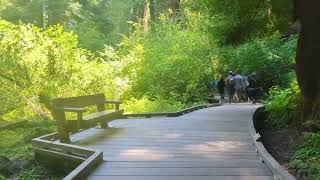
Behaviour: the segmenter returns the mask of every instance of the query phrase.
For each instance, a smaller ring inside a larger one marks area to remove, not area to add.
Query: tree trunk
[[[173,19],[176,18],[180,8],[180,0],[171,0],[172,12],[173,13],[172,16]]]
[[[150,17],[149,7],[148,3],[149,4],[148,2],[145,3],[144,12],[144,17],[143,19],[144,23],[143,21],[144,25],[144,32],[148,32],[149,30],[149,18],[150,20],[149,16]]]
[[[304,99],[303,106],[303,120],[305,121],[310,120],[320,122],[320,13],[319,9],[320,5],[320,0],[295,0],[295,16],[300,20],[301,24],[301,30],[299,38],[297,51],[296,62],[296,66],[298,82]]]
[[[150,0],[149,4],[150,3],[149,5],[150,13],[151,22],[154,22],[156,18],[155,15],[155,5],[154,0]]]
[[[43,20],[43,26],[41,27],[46,28],[48,25],[48,6],[46,2],[44,0],[42,3]]]

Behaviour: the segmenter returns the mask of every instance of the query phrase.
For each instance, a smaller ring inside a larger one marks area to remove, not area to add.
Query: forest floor
[[[51,172],[49,172],[45,169],[39,166],[34,162],[33,153],[31,146],[31,141],[32,139],[41,135],[53,132],[55,129],[53,121],[47,120],[38,120],[34,121],[27,121],[26,123],[20,124],[15,125],[1,129],[0,134],[0,180],[10,178],[16,179],[31,180],[42,179],[46,178],[55,179],[59,179],[60,177]],[[9,123],[0,123],[3,125]]]

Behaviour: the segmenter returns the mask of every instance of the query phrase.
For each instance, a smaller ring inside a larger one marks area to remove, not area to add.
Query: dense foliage
[[[297,169],[302,173],[307,175],[308,179],[313,180],[317,180],[320,176],[320,134],[318,133],[309,133],[305,135],[305,143],[295,154],[291,163],[290,164],[291,167]]]
[[[30,151],[30,145],[31,139],[41,136],[41,135],[50,133],[55,131],[55,127],[53,123],[54,122],[48,121],[38,120],[36,121],[30,121],[21,125],[20,126],[7,129],[1,129],[0,134],[1,141],[0,144],[0,153],[1,155],[5,155],[14,158],[18,158],[22,156],[25,158],[29,158],[32,154]]]
[[[196,102],[206,97],[213,74],[211,68],[210,49],[210,45],[206,38],[194,25],[190,25],[183,22],[176,24],[171,24],[168,18],[164,19],[152,28],[154,29],[141,39],[141,28],[137,28],[136,32],[122,42],[120,53],[126,53],[122,51],[140,51],[140,53],[133,53],[135,56],[133,60],[135,64],[127,70],[130,71],[135,70],[131,83],[132,89],[128,92],[130,96],[140,98],[146,95],[153,100],[159,98],[169,99],[182,102]],[[139,47],[142,49],[135,49]],[[131,74],[127,72],[125,74]]]
[[[0,43],[1,71],[0,75],[1,87],[1,110],[0,117],[5,120],[28,117],[35,115],[46,118],[49,116],[46,109],[40,103],[40,101],[49,108],[48,99],[54,97],[62,97],[103,92],[110,96],[114,97],[118,91],[117,86],[113,78],[114,74],[112,64],[104,63],[93,57],[88,51],[78,48],[77,39],[74,33],[64,32],[62,26],[53,26],[44,30],[31,25],[14,25],[5,21],[0,21]]]
[[[271,127],[280,128],[286,127],[293,124],[298,124],[301,122],[296,122],[300,120],[301,114],[301,105],[302,101],[300,91],[296,81],[291,84],[290,88],[284,89],[282,89],[278,87],[274,87],[270,92],[268,103],[266,106],[266,110],[268,113],[268,120],[267,122]]]
[[[190,104],[202,102],[208,95],[211,81],[224,76],[230,70],[247,75],[255,71],[266,91],[273,86],[287,87],[291,75],[289,65],[293,63],[293,59],[296,42],[295,38],[285,41],[281,40],[278,31],[289,22],[275,20],[282,16],[276,13],[270,17],[269,11],[272,3],[262,4],[259,13],[252,25],[257,28],[246,36],[240,33],[236,36],[241,39],[233,39],[234,33],[226,31],[232,29],[242,33],[241,28],[246,28],[253,17],[251,11],[244,11],[257,5],[243,2],[239,4],[229,4],[230,8],[223,8],[226,2],[215,1],[211,4],[206,1],[186,1],[179,11],[179,18],[173,18],[172,11],[169,4],[155,1],[156,17],[150,24],[150,13],[146,12],[147,6],[144,1],[133,0],[129,2],[108,0],[75,2],[63,0],[59,0],[54,3],[50,1],[1,1],[0,17],[11,21],[1,21],[0,25],[1,89],[0,97],[1,101],[0,120],[14,120],[36,117],[49,118],[50,98],[74,96],[87,94],[104,93],[110,98],[120,98],[125,101],[125,107],[135,111],[175,110]],[[111,43],[101,47],[106,43],[105,39],[112,31],[123,33],[121,41],[117,39],[118,45]],[[110,28],[112,23],[123,26],[123,28]],[[41,14],[32,13],[34,9],[41,8]],[[130,12],[132,15],[121,15],[120,12]],[[19,24],[19,20],[33,24]],[[9,12],[10,8],[16,8],[20,10]],[[61,12],[58,17],[53,14]],[[113,19],[120,16],[121,20]],[[269,24],[274,24],[270,30]],[[111,10],[106,14],[105,9]],[[54,25],[59,23],[63,25]]]
[[[257,39],[247,42],[235,47],[233,46],[223,47],[213,61],[214,65],[215,72],[219,72],[219,74],[224,74],[231,70],[241,74],[248,75],[254,72],[258,74],[259,78],[260,84],[266,91],[273,86],[288,87],[290,80],[293,75],[293,72],[289,64],[293,64],[295,52],[296,40],[295,38],[291,39],[288,41],[281,41],[279,35],[274,35],[269,37],[261,39]]]

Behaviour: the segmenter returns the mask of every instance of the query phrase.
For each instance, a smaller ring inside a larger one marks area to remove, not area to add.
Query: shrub
[[[5,21],[0,21],[0,102],[2,105],[0,111],[0,119],[9,120],[14,119],[29,118],[37,116],[48,118],[49,114],[44,104],[48,106],[48,99],[52,98],[104,93],[109,97],[114,97],[118,95],[119,89],[115,81],[115,69],[112,63],[104,63],[92,56],[92,54],[86,50],[79,48],[77,38],[73,33],[65,32],[63,26],[53,26],[46,29],[41,29],[35,26],[22,24],[15,25]]]
[[[123,75],[129,78],[130,89],[126,93],[128,97],[134,97],[140,100],[144,95],[153,100],[159,97],[162,99],[171,99],[179,102],[188,103],[199,101],[205,97],[209,91],[210,82],[213,77],[212,66],[210,51],[211,46],[204,33],[195,27],[182,21],[178,23],[173,23],[165,17],[152,25],[152,29],[144,35],[143,28],[140,24],[136,24],[135,32],[128,37],[124,38],[119,49],[118,55],[120,56],[119,60],[127,66],[123,68]]]
[[[320,175],[320,133],[309,133],[305,135],[305,143],[302,147],[297,150],[293,158],[290,163],[291,168],[293,168],[297,169],[308,177],[306,179],[315,180],[319,179]]]
[[[274,87],[271,91],[270,89],[268,102],[266,106],[266,110],[268,114],[267,124],[271,126],[271,127],[280,128],[285,127],[292,124],[293,123],[298,121],[301,117],[301,94],[298,86],[296,81],[291,84],[290,88],[285,89],[281,89],[278,87]]]
[[[63,179],[63,175],[60,175],[60,178],[59,175],[56,173],[50,172],[44,168],[38,166],[34,166],[34,167],[28,170],[26,170],[22,171],[18,177],[16,177],[20,180],[41,180],[45,179],[50,180],[56,180]]]
[[[38,120],[36,121],[30,121],[27,123],[21,126],[10,129],[5,129],[0,131],[0,155],[4,155],[9,157],[12,158],[16,158],[22,156],[26,156],[30,155],[30,147],[31,139],[41,136],[41,135],[50,133],[55,131],[54,121],[48,121]]]
[[[133,113],[155,112],[172,112],[177,111],[183,108],[184,106],[184,104],[179,102],[169,101],[171,100],[159,99],[159,98],[153,101],[152,101],[146,98],[148,97],[142,97],[144,98],[138,100],[134,98],[132,98],[124,103],[123,106],[126,111],[126,112]]]

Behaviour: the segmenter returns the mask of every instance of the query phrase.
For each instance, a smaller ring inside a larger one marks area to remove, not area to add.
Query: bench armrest
[[[105,100],[105,103],[108,104],[115,104],[115,109],[118,110],[119,110],[120,105],[122,102],[121,101],[111,100]]]
[[[111,100],[106,100],[105,103],[114,104],[121,104],[122,102],[121,101]]]
[[[65,112],[73,112],[82,113],[87,111],[83,108],[74,108],[64,107],[62,108],[56,108],[57,110],[61,110]]]

